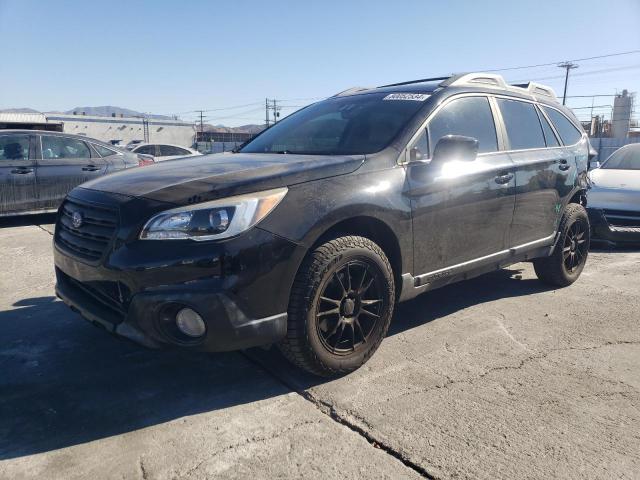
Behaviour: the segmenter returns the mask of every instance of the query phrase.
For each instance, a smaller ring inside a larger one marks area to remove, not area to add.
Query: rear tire
[[[563,287],[570,285],[579,277],[586,263],[590,244],[590,226],[587,213],[582,205],[571,203],[566,208],[560,223],[558,231],[560,232],[553,254],[548,257],[534,259],[533,264],[537,277],[543,282],[554,286]]]
[[[288,330],[285,338],[278,346],[286,358],[299,367],[319,376],[332,376],[348,373],[358,368],[368,360],[377,349],[387,332],[393,312],[395,297],[393,272],[389,261],[379,246],[367,238],[356,236],[347,236],[334,239],[318,247],[306,258],[297,275],[292,288],[288,313]]]

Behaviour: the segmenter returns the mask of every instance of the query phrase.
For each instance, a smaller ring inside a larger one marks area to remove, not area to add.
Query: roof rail
[[[534,82],[530,82],[521,86],[533,95],[539,95],[549,97],[554,100],[557,100],[556,94],[552,87],[551,87]]]
[[[533,82],[529,82],[525,84],[507,84],[501,75],[489,73],[468,73],[452,77],[440,85],[444,87],[449,86],[472,85],[482,85],[490,87],[523,93],[527,93],[533,96],[541,96],[557,101],[557,98],[553,89],[548,86]]]
[[[451,75],[448,76],[440,77],[427,78],[415,80],[396,83],[384,85],[376,87],[376,88],[380,88],[396,86],[400,86],[421,83],[435,81],[440,81],[450,79]]]
[[[473,85],[482,85],[501,88],[508,88],[508,86],[501,75],[488,73],[468,73],[466,74],[462,74],[451,77],[447,82],[443,82],[442,86],[455,86],[472,84]]]
[[[344,90],[333,95],[332,97],[346,96],[355,93],[363,91],[370,90],[370,88],[368,87],[351,87],[351,88]]]
[[[440,81],[439,87],[460,86],[480,86],[521,93],[526,93],[533,96],[541,96],[554,101],[558,101],[556,95],[553,89],[548,86],[533,82],[529,82],[525,84],[508,84],[500,74],[481,72],[457,74],[447,76],[427,78],[384,85],[375,88],[391,87],[438,81]],[[354,87],[338,93],[333,97],[350,95],[362,91],[369,90],[369,88],[361,87]]]

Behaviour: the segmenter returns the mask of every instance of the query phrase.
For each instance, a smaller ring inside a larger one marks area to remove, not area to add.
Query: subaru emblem
[[[74,211],[72,215],[72,224],[74,228],[78,228],[82,226],[83,222],[83,218],[81,213],[77,211]]]

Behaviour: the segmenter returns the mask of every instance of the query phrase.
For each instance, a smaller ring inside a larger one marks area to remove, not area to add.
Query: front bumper
[[[115,334],[126,337],[148,347],[174,346],[209,351],[224,351],[240,349],[277,342],[286,335],[289,292],[299,265],[306,251],[303,247],[257,227],[235,238],[220,242],[166,241],[143,241],[132,238],[118,238],[121,232],[130,233],[134,228],[121,226],[101,259],[94,261],[81,258],[54,242],[54,258],[57,281],[56,294],[68,305],[88,320]],[[206,325],[206,332],[201,338],[193,339],[180,334],[175,328],[175,313],[182,307],[190,307],[201,315]]]
[[[640,223],[633,220],[636,218],[640,221],[640,212],[628,212],[616,210],[609,210],[597,208],[589,208],[587,209],[592,230],[592,239],[596,241],[603,241],[612,244],[640,244]]]

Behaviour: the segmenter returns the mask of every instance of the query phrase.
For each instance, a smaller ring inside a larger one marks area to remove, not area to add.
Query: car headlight
[[[280,188],[271,190],[226,198],[178,208],[165,211],[154,216],[146,223],[141,232],[140,239],[147,240],[162,240],[189,239],[197,241],[202,241],[227,238],[238,235],[255,225],[270,213],[284,197],[287,192],[287,188]]]

